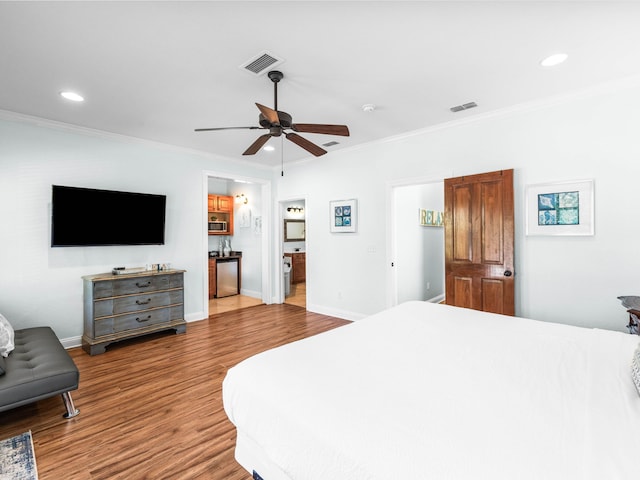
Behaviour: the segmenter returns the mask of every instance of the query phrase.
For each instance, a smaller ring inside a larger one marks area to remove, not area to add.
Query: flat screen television
[[[58,247],[128,245],[163,245],[165,241],[165,227],[166,195],[161,195],[52,185],[51,246]]]

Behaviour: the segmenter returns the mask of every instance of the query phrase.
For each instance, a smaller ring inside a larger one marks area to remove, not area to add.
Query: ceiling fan
[[[293,123],[291,114],[278,110],[277,95],[277,85],[284,76],[281,71],[269,71],[268,76],[274,84],[274,108],[272,109],[258,103],[256,105],[260,111],[259,120],[259,126],[204,128],[195,129],[195,132],[237,129],[259,129],[266,130],[270,132],[262,135],[249,146],[243,155],[255,155],[271,137],[278,137],[284,134],[287,139],[316,156],[324,155],[328,152],[295,132],[349,136],[349,128],[345,125],[335,125],[300,123]]]

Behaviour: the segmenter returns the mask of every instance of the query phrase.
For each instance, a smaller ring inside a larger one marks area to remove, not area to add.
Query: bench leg
[[[62,416],[66,419],[72,418],[78,415],[81,412],[75,408],[70,392],[66,392],[61,395],[67,412]]]

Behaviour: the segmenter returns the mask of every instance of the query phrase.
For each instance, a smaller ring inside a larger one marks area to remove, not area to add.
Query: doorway
[[[411,300],[426,301],[437,303],[445,299],[445,265],[444,228],[437,220],[444,209],[444,179],[451,175],[439,174],[431,177],[415,178],[398,181],[387,185],[388,212],[389,226],[387,240],[389,246],[388,255],[391,274],[388,278],[388,307]]]
[[[306,233],[307,211],[307,203],[305,198],[297,198],[280,202],[281,229],[282,286],[282,303],[298,306],[306,309],[307,292],[306,288],[307,272],[306,268],[307,258],[307,237]]]
[[[236,176],[206,170],[203,174],[203,210],[202,221],[204,250],[203,254],[204,262],[203,286],[205,313],[207,317],[216,314],[264,303],[271,304],[271,282],[272,270],[270,266],[270,208],[271,184],[269,180]],[[239,269],[240,287],[238,294],[219,298],[210,298],[210,276],[215,269],[210,268],[210,252],[219,250],[219,241],[221,236],[209,235],[208,222],[208,197],[210,193],[224,194],[234,199],[234,224],[233,235],[224,237],[230,244],[231,250],[241,253]]]

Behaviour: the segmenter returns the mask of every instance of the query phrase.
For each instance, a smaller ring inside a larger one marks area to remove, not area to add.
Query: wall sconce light
[[[287,210],[289,212],[301,213],[305,210],[301,207],[288,207]]]
[[[247,197],[243,194],[237,194],[235,198],[236,198],[236,202],[239,203],[248,204],[248,197]]]

